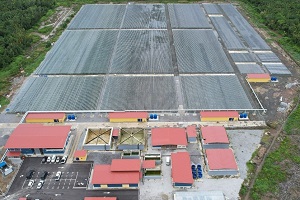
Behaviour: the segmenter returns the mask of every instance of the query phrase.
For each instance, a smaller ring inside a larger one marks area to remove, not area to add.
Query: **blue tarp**
[[[0,168],[1,168],[5,166],[6,166],[6,162],[4,161],[0,163]]]

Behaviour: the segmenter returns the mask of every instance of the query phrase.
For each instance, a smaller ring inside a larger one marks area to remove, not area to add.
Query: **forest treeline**
[[[263,20],[263,23],[273,30],[279,33],[284,37],[290,38],[290,41],[294,43],[298,46],[300,46],[300,0],[241,0],[247,3],[251,3],[255,8],[261,16]]]
[[[39,21],[41,17],[45,15],[49,9],[53,8],[55,4],[55,0],[10,0],[12,1],[4,0],[0,0],[0,69],[9,65],[13,61],[15,57],[21,54],[25,49],[31,45],[32,39],[27,30],[31,29]]]

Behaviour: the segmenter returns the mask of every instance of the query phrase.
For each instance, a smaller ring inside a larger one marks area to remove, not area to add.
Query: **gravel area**
[[[228,130],[227,132],[229,139],[231,148],[235,151],[234,152],[238,166],[240,175],[240,178],[245,179],[247,176],[247,168],[246,163],[250,160],[253,153],[258,147],[260,143],[263,134],[263,130]]]

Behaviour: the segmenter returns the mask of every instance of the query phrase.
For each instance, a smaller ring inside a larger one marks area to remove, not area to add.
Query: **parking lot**
[[[90,173],[92,165],[91,163],[78,163],[70,164],[48,163],[41,163],[42,158],[26,158],[23,163],[8,193],[8,195],[21,190],[28,192],[31,190],[37,190],[38,183],[41,179],[41,174],[45,171],[49,172],[48,173],[43,186],[40,190],[67,190],[75,188],[86,188]],[[35,181],[35,182],[31,188],[28,187],[29,180],[26,179],[26,175],[29,170],[33,170],[35,171],[31,179]],[[56,181],[55,176],[58,171],[62,172],[60,180]]]

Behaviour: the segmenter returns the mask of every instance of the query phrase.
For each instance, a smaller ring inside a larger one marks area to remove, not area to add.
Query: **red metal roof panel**
[[[270,79],[270,75],[266,73],[264,74],[247,74],[247,78],[258,79]]]
[[[74,157],[85,157],[87,155],[87,151],[85,150],[77,150],[76,152],[75,150]]]
[[[174,183],[182,183],[193,184],[193,180],[191,168],[191,164],[190,157],[188,152],[179,152],[175,153],[171,153],[172,172],[172,179]]]
[[[113,159],[111,165],[111,171],[118,172],[123,172],[128,171],[126,172],[135,171],[140,171],[141,169],[141,160],[139,159]]]
[[[172,145],[187,145],[187,140],[185,130],[184,128],[153,128],[151,132],[152,147],[153,146]]]
[[[119,135],[119,131],[121,130],[117,129],[114,128],[112,134],[112,136],[118,137]]]
[[[142,168],[144,169],[148,169],[155,168],[156,164],[155,166],[155,160],[144,160],[142,164]]]
[[[231,118],[235,117],[239,117],[239,115],[237,111],[201,111],[200,114],[201,117],[231,117],[229,118],[233,117]]]
[[[224,143],[229,144],[229,142],[225,128],[221,126],[209,126],[207,127],[201,127],[201,129],[203,141],[204,144],[217,143]]]
[[[197,137],[197,135],[196,126],[194,125],[190,126],[189,125],[186,129],[188,137]]]
[[[19,151],[8,151],[6,155],[8,157],[16,157],[20,156],[21,152]]]
[[[109,119],[113,119],[128,118],[126,119],[130,118],[139,119],[145,118],[148,118],[148,113],[146,112],[110,112],[108,117]]]
[[[221,170],[232,169],[236,170],[238,169],[233,152],[231,149],[207,149],[206,152],[208,163],[209,169],[212,170]]]
[[[111,166],[109,165],[96,165],[95,164],[91,182],[93,184],[138,184],[140,179],[140,173],[139,171],[129,172],[115,172],[111,171]]]
[[[85,197],[84,200],[117,200],[117,197]]]
[[[48,126],[40,124],[19,124],[14,130],[10,136],[6,143],[5,148],[9,149],[10,148],[62,148],[65,146],[66,140],[70,131],[71,127],[70,125],[60,126]]]
[[[56,112],[58,113],[28,113],[26,117],[26,119],[61,119],[65,117],[65,113],[61,112]]]

